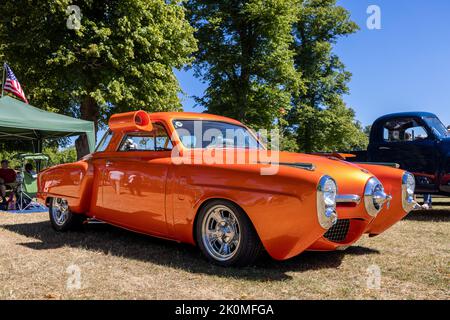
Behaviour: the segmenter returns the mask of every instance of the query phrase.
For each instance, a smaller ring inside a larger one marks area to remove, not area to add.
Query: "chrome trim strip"
[[[300,169],[302,169],[310,171],[315,171],[315,165],[311,163],[299,163],[295,162],[291,163],[285,162],[262,162],[258,161],[257,164],[272,165],[288,166]]]
[[[359,164],[375,165],[384,166],[390,167],[398,169],[400,168],[400,164],[396,163],[377,162],[353,162],[353,163],[358,165]]]
[[[339,203],[354,203],[359,204],[361,200],[361,197],[357,195],[350,194],[344,195],[338,194],[336,197],[336,202]]]

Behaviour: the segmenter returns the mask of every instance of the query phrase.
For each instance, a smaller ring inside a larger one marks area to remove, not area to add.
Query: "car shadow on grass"
[[[345,251],[325,252],[307,252],[285,261],[277,261],[270,258],[266,253],[261,256],[253,266],[242,268],[225,268],[214,265],[205,260],[198,248],[193,246],[155,238],[135,233],[106,224],[99,224],[87,225],[80,231],[57,233],[50,226],[50,222],[43,222],[23,224],[0,225],[4,229],[37,240],[33,242],[17,243],[34,250],[50,250],[67,246],[69,247],[93,251],[124,258],[132,259],[184,270],[193,273],[213,275],[223,277],[229,277],[260,281],[280,281],[292,279],[288,272],[302,272],[310,270],[329,269],[334,269],[340,266],[345,255],[356,255],[379,254],[377,250],[359,246],[352,246]]]
[[[435,209],[431,210],[418,210],[410,212],[404,219],[405,220],[417,221],[432,222],[450,222],[450,209],[448,210]]]

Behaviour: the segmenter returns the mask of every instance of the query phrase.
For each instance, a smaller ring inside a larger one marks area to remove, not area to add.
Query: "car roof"
[[[417,117],[421,118],[426,117],[437,117],[436,115],[432,113],[426,112],[416,111],[418,112],[405,112],[388,114],[381,117],[374,121],[377,122],[384,121],[393,118],[412,117]]]
[[[159,120],[167,121],[169,122],[174,119],[179,120],[198,120],[217,121],[226,122],[242,126],[244,125],[242,123],[234,119],[222,116],[204,113],[186,112],[159,112],[155,113],[148,113],[152,121]]]

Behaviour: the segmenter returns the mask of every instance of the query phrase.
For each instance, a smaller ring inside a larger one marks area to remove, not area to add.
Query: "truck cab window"
[[[406,130],[405,131],[404,137],[404,141],[413,141],[424,140],[428,138],[428,135],[424,127],[420,126],[417,127],[409,128]]]
[[[399,142],[418,141],[428,139],[428,134],[424,126],[423,126],[415,119],[408,118],[399,119],[391,120],[385,123],[383,131],[383,140],[386,142]]]

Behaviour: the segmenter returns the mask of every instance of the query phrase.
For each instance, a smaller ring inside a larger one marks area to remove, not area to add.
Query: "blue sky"
[[[347,104],[356,111],[356,118],[365,125],[370,124],[378,117],[387,113],[405,111],[429,111],[437,114],[445,125],[450,125],[450,0],[375,0],[371,1],[361,0],[339,0],[338,3],[350,11],[353,19],[362,29],[349,37],[340,39],[335,49],[353,76],[350,86],[350,94],[344,97]],[[194,102],[191,96],[201,96],[205,88],[204,84],[194,77],[191,71],[176,71],[181,86],[186,95],[182,98],[185,111],[202,112],[201,107],[193,108]],[[366,12],[368,5],[378,5],[381,10],[381,30],[369,30],[366,26],[366,21],[369,16]]]

